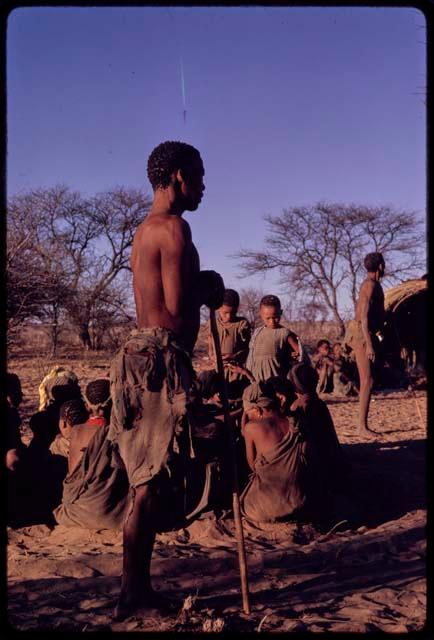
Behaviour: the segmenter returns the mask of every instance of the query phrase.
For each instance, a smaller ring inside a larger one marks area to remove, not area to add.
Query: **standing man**
[[[136,232],[132,249],[131,262],[137,319],[137,327],[112,362],[110,376],[113,405],[108,437],[113,443],[115,459],[125,466],[130,486],[129,502],[123,528],[123,571],[120,597],[114,612],[115,619],[124,619],[139,606],[175,609],[171,602],[152,589],[150,577],[151,556],[159,523],[165,519],[163,493],[169,485],[181,497],[177,504],[182,517],[183,500],[182,483],[175,487],[190,457],[194,457],[190,428],[194,395],[194,374],[191,359],[200,324],[200,308],[202,304],[218,308],[222,303],[224,287],[221,277],[214,271],[200,271],[199,256],[193,243],[189,225],[182,217],[184,211],[196,211],[204,193],[204,168],[200,154],[194,147],[182,142],[167,141],[157,146],[149,156],[147,170],[154,193],[153,203],[149,213]]]
[[[373,368],[379,357],[379,341],[377,334],[382,331],[385,319],[384,300],[384,295],[380,280],[384,275],[385,267],[384,259],[381,253],[376,252],[367,254],[364,260],[364,265],[367,271],[367,276],[362,284],[356,306],[355,320],[350,321],[344,341],[354,350],[360,381],[358,430],[361,435],[369,435],[375,432],[368,427],[368,416],[369,406],[373,384]]]

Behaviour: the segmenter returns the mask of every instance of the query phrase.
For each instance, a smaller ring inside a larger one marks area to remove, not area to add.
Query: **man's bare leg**
[[[359,399],[358,434],[372,437],[375,432],[368,427],[368,415],[372,389],[373,385],[373,379],[371,369],[371,363],[367,356],[364,348],[362,344],[353,347],[354,349],[360,382]]]
[[[123,530],[123,570],[120,597],[114,611],[114,618],[120,620],[133,613],[135,609],[147,607],[152,608],[163,608],[175,611],[179,604],[164,597],[152,589],[150,575],[150,565],[156,533],[156,497],[154,485],[146,484],[131,490],[131,500]]]

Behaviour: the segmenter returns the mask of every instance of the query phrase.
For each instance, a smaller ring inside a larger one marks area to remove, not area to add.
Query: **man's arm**
[[[168,312],[172,318],[174,325],[179,330],[182,326],[184,318],[184,304],[187,293],[189,273],[188,256],[191,249],[191,233],[188,224],[182,219],[177,217],[173,217],[168,226],[161,249],[161,274],[165,305]]]
[[[375,283],[367,279],[363,284],[360,291],[359,307],[362,332],[366,342],[366,357],[374,363],[375,357],[375,353],[372,344],[368,322],[368,315],[370,303],[374,289]]]

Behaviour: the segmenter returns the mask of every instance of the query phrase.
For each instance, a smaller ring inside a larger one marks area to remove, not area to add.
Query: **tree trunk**
[[[83,347],[87,350],[89,350],[92,348],[91,339],[89,331],[89,327],[88,322],[82,322],[80,326],[79,335],[79,337]]]

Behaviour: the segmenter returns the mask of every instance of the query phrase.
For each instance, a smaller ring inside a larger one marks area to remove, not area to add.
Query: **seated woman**
[[[313,497],[317,481],[315,470],[315,458],[310,441],[299,427],[293,417],[281,415],[279,404],[271,385],[266,382],[258,382],[248,386],[243,395],[243,405],[248,420],[244,422],[243,429],[248,463],[253,472],[246,487],[240,497],[240,505],[243,515],[250,521],[254,523],[276,522],[294,517],[301,516]]]
[[[50,445],[59,433],[59,414],[61,405],[65,402],[72,399],[81,398],[81,391],[75,374],[71,371],[62,369],[60,373],[52,375],[53,371],[57,371],[60,368],[54,368],[43,380],[39,388],[40,398],[39,411],[32,415],[29,422],[29,426],[33,434],[33,437],[29,445],[29,451],[32,456],[45,455],[48,450]]]
[[[292,369],[289,375],[289,380],[293,384],[297,398],[291,405],[291,409],[294,413],[298,425],[313,444],[319,460],[319,469],[323,491],[327,494],[339,485],[343,473],[348,468],[336,433],[333,421],[326,403],[317,396],[318,375],[312,367],[300,363]]]

